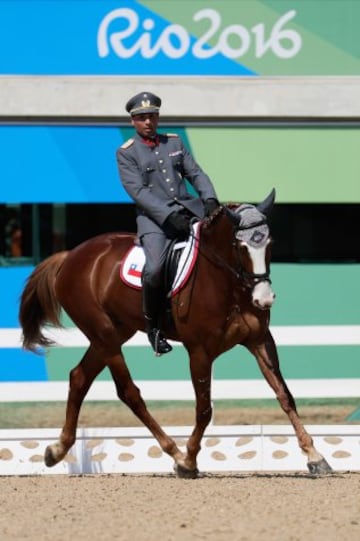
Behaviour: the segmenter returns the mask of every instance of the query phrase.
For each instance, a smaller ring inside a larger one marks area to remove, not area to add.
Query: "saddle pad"
[[[171,294],[174,295],[185,285],[191,273],[197,256],[200,230],[200,222],[196,222],[193,226],[193,234],[188,241],[176,243],[173,250],[184,248],[180,257],[177,270],[171,289]],[[120,268],[120,277],[123,282],[136,289],[141,289],[141,278],[142,272],[145,262],[145,255],[142,247],[134,245],[130,249],[125,256]]]

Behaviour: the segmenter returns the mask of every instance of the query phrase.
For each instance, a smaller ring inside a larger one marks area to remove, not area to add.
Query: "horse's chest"
[[[234,345],[243,343],[249,340],[254,340],[258,336],[263,335],[264,331],[268,324],[268,317],[263,314],[261,318],[255,312],[246,312],[242,311],[237,307],[235,306],[228,319],[226,334],[226,340],[230,347]]]

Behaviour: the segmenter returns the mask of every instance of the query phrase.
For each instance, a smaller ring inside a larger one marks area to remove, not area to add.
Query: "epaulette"
[[[130,147],[134,142],[134,139],[131,138],[125,142],[121,147],[122,149],[126,149]]]
[[[166,136],[171,137],[179,137],[179,135],[175,133],[166,133]]]

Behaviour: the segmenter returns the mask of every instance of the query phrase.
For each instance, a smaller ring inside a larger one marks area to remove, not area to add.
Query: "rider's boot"
[[[143,281],[143,306],[146,325],[146,329],[149,341],[154,351],[157,356],[168,353],[172,350],[172,346],[167,341],[163,335],[159,327],[159,319],[161,307],[163,303],[162,300],[162,288],[155,288]]]

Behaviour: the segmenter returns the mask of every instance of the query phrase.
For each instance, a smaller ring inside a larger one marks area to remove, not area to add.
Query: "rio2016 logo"
[[[280,59],[288,59],[297,55],[302,48],[302,40],[300,34],[293,29],[286,28],[286,24],[296,17],[296,11],[292,10],[282,15],[268,32],[268,38],[266,38],[266,28],[262,22],[249,29],[240,24],[233,24],[221,29],[221,15],[215,9],[203,9],[195,13],[193,17],[194,21],[208,20],[209,24],[207,30],[191,45],[191,39],[187,30],[182,25],[174,24],[167,25],[155,42],[150,32],[155,28],[155,21],[149,17],[140,22],[138,14],[134,10],[126,8],[120,8],[112,11],[105,16],[99,25],[97,39],[98,55],[103,58],[110,54],[110,48],[119,58],[126,59],[133,57],[138,51],[144,59],[154,58],[160,51],[169,58],[178,59],[186,55],[190,49],[194,57],[201,59],[210,58],[219,53],[230,59],[240,58],[248,52],[253,44],[255,58],[262,58],[269,50]],[[134,44],[127,47],[123,41],[135,34],[140,28],[144,31]],[[110,24],[116,20],[127,26],[122,30],[108,34]],[[220,32],[215,46],[209,46],[209,41],[213,39],[218,31]],[[238,46],[234,48],[229,41],[237,40]]]

